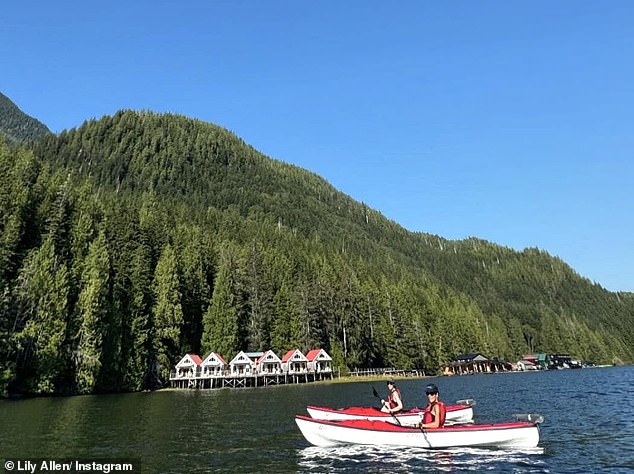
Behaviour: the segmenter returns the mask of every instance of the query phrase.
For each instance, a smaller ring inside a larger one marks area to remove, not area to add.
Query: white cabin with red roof
[[[281,359],[282,365],[282,371],[289,374],[293,374],[306,373],[308,369],[308,360],[304,354],[298,349],[288,351]]]
[[[282,374],[282,363],[280,359],[272,350],[267,350],[257,361],[256,366],[256,370],[258,374]]]
[[[332,358],[327,354],[325,350],[321,349],[314,349],[305,354],[308,361],[308,370],[318,373],[324,373],[322,372],[332,373]]]
[[[252,375],[253,371],[253,367],[251,358],[243,351],[240,351],[231,361],[229,364],[230,370],[230,375]]]
[[[199,368],[202,363],[202,359],[198,355],[194,354],[186,354],[176,365],[176,376],[182,378],[192,378],[196,376]]]
[[[223,376],[228,366],[227,362],[216,352],[211,352],[205,359],[201,364],[202,374],[203,377],[218,376]]]

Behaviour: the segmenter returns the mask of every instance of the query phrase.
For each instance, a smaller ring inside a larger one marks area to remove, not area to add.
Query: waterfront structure
[[[514,370],[520,371],[539,370],[539,367],[532,361],[528,359],[525,358],[517,362],[514,367]]]
[[[308,369],[308,360],[304,354],[298,349],[290,350],[282,357],[282,370],[287,373],[291,374],[300,373],[306,373]]]
[[[581,361],[575,360],[568,354],[551,354],[550,357],[548,368],[552,370],[555,369],[581,368],[582,366]]]
[[[251,375],[253,371],[254,367],[254,361],[244,351],[240,351],[229,363],[230,373],[232,375]]]
[[[186,354],[176,365],[176,376],[181,378],[194,377],[196,376],[200,366],[203,362],[199,356],[195,354]]]
[[[482,373],[506,372],[512,370],[512,364],[508,362],[496,359],[490,359],[480,353],[468,353],[456,356],[451,362],[442,368],[442,375],[460,375]]]
[[[280,358],[271,350],[269,350],[264,353],[258,359],[256,363],[255,368],[256,373],[261,374],[282,374],[282,364]]]
[[[202,389],[226,387],[230,388],[255,387],[282,384],[311,382],[333,378],[332,359],[323,349],[312,349],[306,356],[296,349],[286,353],[282,361],[272,349],[265,352],[248,352],[240,351],[228,364],[219,353],[211,352],[203,361],[197,354],[187,354],[178,363],[175,371],[170,374],[170,385],[175,388],[193,388]]]
[[[322,349],[314,349],[305,354],[308,361],[308,369],[315,372],[323,372],[332,373],[332,358]]]
[[[549,368],[550,362],[550,356],[545,353],[536,353],[532,354],[524,355],[522,360],[530,362],[535,366],[535,369],[545,370]]]
[[[252,363],[252,367],[255,368],[257,362],[264,353],[265,352],[259,351],[253,351],[251,352],[245,352],[244,354],[250,359]]]
[[[204,360],[201,365],[201,374],[203,377],[212,376],[223,376],[228,366],[227,362],[223,359],[221,355],[215,352],[211,352]]]

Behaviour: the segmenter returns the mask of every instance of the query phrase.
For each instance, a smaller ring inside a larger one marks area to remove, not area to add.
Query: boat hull
[[[417,447],[433,449],[457,447],[535,448],[539,442],[539,429],[537,424],[529,422],[515,422],[480,425],[458,425],[434,429],[423,430],[375,420],[342,420],[338,421],[320,420],[296,414],[295,420],[300,430],[308,442],[316,446],[329,447],[344,444],[352,444]]]
[[[335,421],[344,420],[356,420],[363,419],[367,420],[384,421],[397,424],[396,418],[401,425],[414,425],[420,423],[424,410],[419,408],[415,408],[411,410],[404,411],[394,415],[382,412],[379,409],[371,407],[352,407],[337,409],[315,406],[308,406],[307,410],[310,416],[315,419]],[[452,405],[447,407],[445,425],[473,423],[473,410],[472,406],[462,405]]]

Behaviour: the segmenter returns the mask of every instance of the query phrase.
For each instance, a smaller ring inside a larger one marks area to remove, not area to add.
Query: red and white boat
[[[321,420],[297,414],[295,420],[306,440],[315,446],[328,447],[344,444],[353,444],[434,448],[467,447],[528,448],[537,447],[539,440],[539,429],[537,423],[526,421],[520,421],[478,425],[474,424],[446,426],[441,428],[422,430],[407,426],[401,426],[383,421],[360,419],[334,421],[330,420]]]
[[[309,414],[314,419],[335,421],[344,420],[357,420],[361,419],[390,422],[395,424],[408,425],[413,425],[420,423],[424,410],[420,408],[415,408],[394,414],[385,413],[377,408],[371,407],[359,407],[357,406],[337,409],[310,405],[306,407]],[[449,425],[473,423],[473,405],[476,403],[472,400],[459,400],[457,405],[446,406],[446,416],[445,425]]]

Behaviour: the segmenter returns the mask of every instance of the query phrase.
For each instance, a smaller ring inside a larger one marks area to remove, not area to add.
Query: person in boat
[[[438,387],[434,384],[430,384],[425,387],[425,392],[428,400],[428,404],[423,413],[421,423],[417,426],[422,429],[431,428],[439,428],[444,425],[446,416],[446,408],[444,403],[440,401]]]
[[[390,379],[387,382],[388,391],[388,395],[387,400],[381,400],[382,404],[381,411],[387,413],[397,413],[403,410],[403,404],[400,391],[395,384],[394,380]]]

